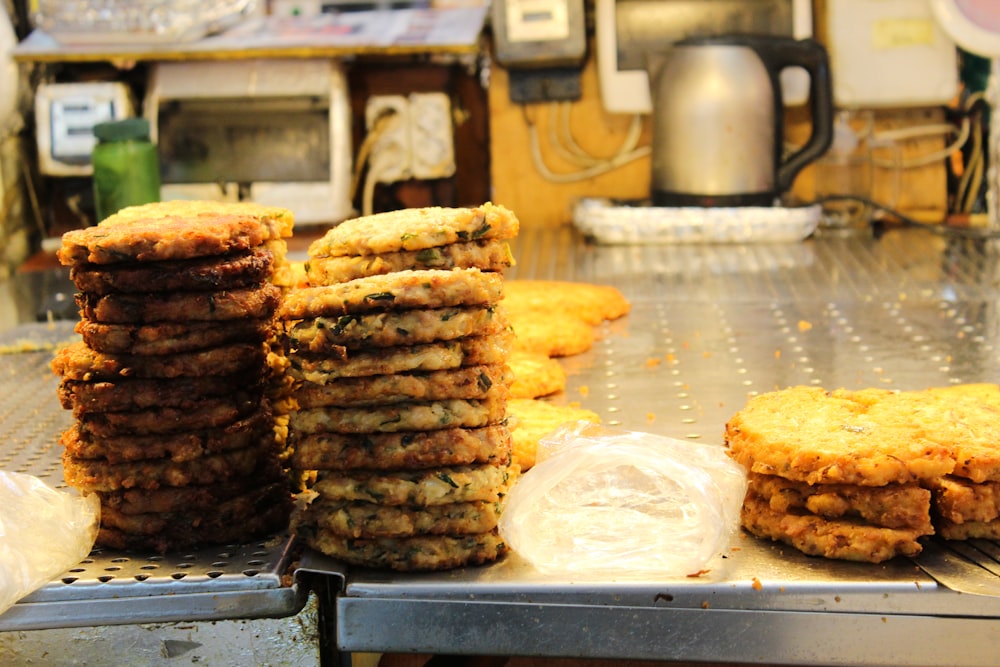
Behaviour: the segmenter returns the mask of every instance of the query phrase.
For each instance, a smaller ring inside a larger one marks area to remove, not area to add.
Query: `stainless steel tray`
[[[293,543],[287,535],[275,535],[251,544],[235,544],[165,555],[95,549],[86,560],[23,599],[0,616],[0,631],[138,623],[294,616],[304,605],[308,592],[289,576],[294,558]],[[0,455],[0,469],[36,475],[55,488],[64,488],[58,435],[71,424],[71,414],[60,407],[56,394],[58,379],[48,367],[55,348],[76,338],[72,322],[59,321],[49,324],[25,324],[0,334]]]
[[[633,301],[628,318],[606,325],[592,351],[566,360],[569,387],[554,401],[576,401],[600,413],[606,424],[703,442],[720,442],[724,422],[754,392],[790,385],[909,388],[1000,379],[1000,274],[995,243],[955,240],[917,231],[892,232],[880,239],[815,239],[793,244],[650,246],[595,246],[586,244],[570,229],[524,230],[515,247],[518,264],[507,277],[581,280],[616,285]],[[634,658],[807,665],[994,665],[1000,649],[1000,596],[962,594],[938,582],[910,560],[873,565],[823,561],[769,543],[739,536],[703,576],[634,581],[543,577],[515,554],[496,565],[419,576],[346,569],[337,562],[307,551],[295,571],[335,581],[333,635],[341,650]],[[0,630],[292,614],[304,598],[303,585],[282,586],[292,546],[284,535],[259,544],[169,556],[100,552],[0,616]],[[0,466],[61,480],[56,435],[70,420],[55,398],[56,378],[46,369],[50,351],[0,355]],[[22,338],[35,342],[72,338],[69,325],[19,327],[0,338],[0,345]]]
[[[634,305],[628,317],[605,325],[593,350],[565,361],[569,374],[567,390],[553,401],[576,401],[600,414],[606,424],[700,442],[721,443],[724,423],[752,394],[794,384],[855,388],[874,386],[902,389],[1000,379],[997,247],[992,243],[957,240],[918,231],[894,231],[881,238],[816,238],[799,244],[598,246],[584,243],[571,229],[524,231],[514,248],[518,263],[507,278],[550,278],[598,282],[619,287]],[[1000,651],[1000,596],[963,594],[940,584],[910,559],[875,565],[811,559],[789,548],[740,535],[701,577],[667,576],[653,580],[577,579],[543,576],[515,555],[489,567],[408,576],[361,570],[349,571],[337,602],[337,643],[343,650],[537,655],[811,665],[992,665]],[[321,572],[335,564],[310,553],[303,565]]]

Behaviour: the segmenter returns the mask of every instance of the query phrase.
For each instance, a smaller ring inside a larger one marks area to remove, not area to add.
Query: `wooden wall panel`
[[[512,103],[509,98],[509,78],[506,70],[493,62],[491,66],[489,93],[490,128],[490,156],[493,200],[513,209],[525,226],[557,226],[570,223],[572,203],[580,197],[646,198],[649,194],[650,162],[648,156],[607,174],[575,183],[557,184],[545,180],[533,165],[529,149],[528,124],[535,123],[539,131],[543,158],[553,172],[566,173],[578,169],[553,153],[545,136],[549,128],[549,103],[522,105]],[[614,153],[625,139],[631,119],[630,115],[606,113],[601,105],[595,64],[590,57],[582,73],[582,99],[571,106],[571,128],[579,144],[595,155],[608,156]],[[638,145],[647,146],[650,140],[649,116],[643,119],[643,130]]]
[[[534,122],[543,136],[549,130],[548,104],[519,105],[510,102],[508,72],[493,62],[489,89],[491,198],[514,209],[526,226],[556,226],[570,223],[573,202],[578,198],[595,196],[631,199],[648,197],[650,185],[650,160],[645,158],[610,173],[577,183],[557,184],[546,181],[533,165],[529,149],[528,125]],[[887,169],[875,170],[875,199],[927,220],[941,220],[947,208],[947,178],[944,161],[897,174]],[[595,63],[591,54],[582,74],[582,99],[572,105],[572,129],[580,143],[595,154],[610,155],[620,146],[628,128],[631,116],[606,113],[601,106]],[[939,109],[879,110],[876,114],[876,130],[940,122],[944,113]],[[786,137],[793,142],[802,142],[808,134],[811,120],[805,107],[795,107],[787,112]],[[930,137],[902,144],[902,155],[910,157],[939,150],[946,143],[943,137]],[[814,195],[812,167],[807,167],[794,182],[791,194],[801,201],[810,201]],[[541,149],[544,159],[554,172],[568,172],[575,168],[555,155],[543,137]],[[651,137],[651,117],[645,116],[640,145],[648,145]]]

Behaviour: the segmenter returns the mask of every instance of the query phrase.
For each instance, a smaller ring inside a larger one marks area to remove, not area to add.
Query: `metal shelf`
[[[87,559],[28,596],[0,616],[0,631],[140,623],[294,616],[304,606],[308,592],[296,582],[289,583],[295,548],[288,535],[280,534],[250,544],[235,544],[171,554],[139,553],[96,548]],[[76,339],[73,322],[59,321],[49,324],[25,324],[0,334],[0,409],[0,469],[35,475],[56,488],[67,488],[62,477],[60,433],[72,423],[72,415],[60,407],[56,392],[58,379],[48,367],[56,347]]]
[[[903,389],[1000,379],[1000,268],[996,243],[957,240],[921,231],[892,231],[880,239],[815,238],[802,243],[686,246],[598,246],[585,243],[570,229],[524,230],[514,246],[518,263],[507,278],[555,278],[616,285],[634,304],[629,317],[604,325],[592,351],[565,360],[569,386],[554,402],[576,401],[600,414],[605,424],[702,442],[721,442],[723,424],[751,393],[794,384],[855,388],[873,386]],[[324,629],[340,650],[649,659],[809,665],[993,665],[1000,649],[1000,596],[959,593],[942,585],[908,559],[873,565],[809,559],[794,550],[740,535],[701,577],[672,576],[636,581],[544,577],[515,554],[494,565],[417,575],[346,569],[337,562],[306,551],[293,573],[334,590]],[[98,552],[77,572],[67,573],[0,616],[0,630],[177,619],[265,616],[295,613],[306,595],[299,584],[281,585],[293,554],[285,536],[271,541],[151,560],[153,555]],[[56,436],[71,418],[55,400],[56,378],[46,369],[50,351],[0,355],[0,467],[60,479]],[[20,327],[2,335],[0,345],[22,338],[41,343],[73,338],[70,325]]]
[[[585,243],[570,229],[523,231],[514,250],[519,263],[506,277],[581,280],[617,286],[632,301],[633,311],[624,319],[606,324],[592,351],[564,361],[569,374],[567,391],[552,401],[575,401],[599,413],[606,425],[721,445],[724,423],[752,394],[794,384],[854,388],[873,386],[901,389],[1000,379],[1000,331],[997,248],[994,243],[963,241],[914,230],[894,231],[881,238],[817,238],[789,244],[600,246]],[[812,559],[792,549],[739,534],[702,576],[627,580],[543,576],[515,554],[494,565],[435,574],[403,575],[363,570],[348,571],[336,604],[336,643],[342,650],[670,660],[809,665],[991,665],[1000,649],[1000,596],[959,593],[940,584],[907,558],[876,565]],[[321,572],[334,564],[309,553],[302,566]]]

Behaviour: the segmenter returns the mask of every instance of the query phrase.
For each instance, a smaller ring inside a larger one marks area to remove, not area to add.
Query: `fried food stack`
[[[316,471],[312,502],[293,516],[293,530],[315,549],[355,565],[404,570],[435,570],[494,561],[507,550],[496,529],[502,499],[514,473],[510,466],[511,437],[506,424],[506,406],[511,378],[507,362],[510,340],[509,327],[497,307],[504,291],[500,270],[511,264],[506,240],[517,234],[518,220],[509,210],[489,204],[472,209],[412,209],[345,221],[311,245],[307,274],[312,285],[290,291],[280,313],[286,328],[296,410],[288,423],[293,468]]]
[[[1000,471],[1000,389],[995,385],[969,385],[949,388],[899,392],[876,389],[827,391],[813,387],[795,387],[756,396],[726,424],[726,441],[732,456],[749,470],[749,485],[742,516],[743,527],[755,535],[790,544],[807,554],[847,560],[880,562],[896,556],[912,556],[921,552],[919,538],[936,533],[948,539],[1000,536],[1000,508],[993,498]]]
[[[98,546],[164,551],[204,544],[236,542],[287,527],[292,497],[279,460],[280,448],[272,402],[283,371],[272,353],[277,331],[275,315],[282,293],[273,281],[289,274],[284,249],[294,221],[289,210],[251,205],[198,202],[167,202],[128,208],[92,227],[65,233],[58,258],[71,269],[81,316],[76,329],[83,339],[58,351],[51,368],[62,378],[58,391],[62,407],[73,410],[74,424],[62,434],[64,474],[67,484],[100,495],[102,510]]]

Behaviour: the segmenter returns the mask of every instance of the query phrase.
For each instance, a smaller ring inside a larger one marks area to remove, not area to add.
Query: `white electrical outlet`
[[[423,179],[445,178],[455,174],[455,162],[452,135],[452,123],[450,101],[446,93],[413,93],[409,99],[409,110],[411,138],[411,170],[414,178]]]
[[[406,97],[398,95],[374,96],[368,99],[365,113],[367,130],[372,131],[379,119],[385,116],[385,124],[371,147],[370,166],[379,182],[390,183],[412,178],[421,179],[445,178],[454,174],[455,168],[450,100],[445,93],[414,93]]]
[[[409,119],[409,103],[406,97],[399,95],[387,95],[370,97],[365,110],[366,128],[371,132],[375,127],[377,122],[384,117],[384,124],[379,135],[372,146],[369,165],[379,182],[390,183],[409,179],[412,175],[410,166],[412,161]]]

